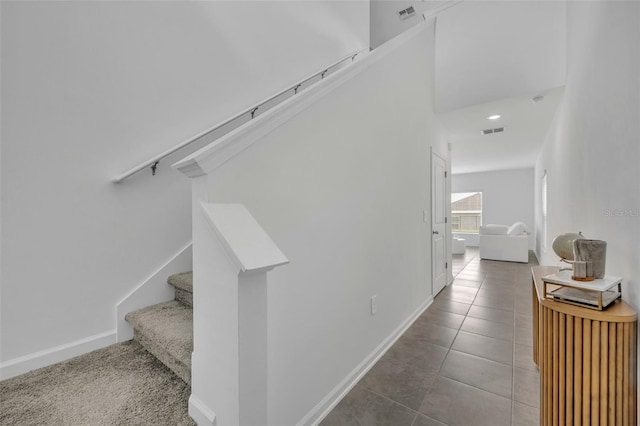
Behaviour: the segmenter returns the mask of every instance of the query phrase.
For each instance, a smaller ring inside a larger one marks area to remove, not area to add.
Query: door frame
[[[430,171],[431,211],[430,230],[429,234],[430,238],[431,254],[431,292],[433,297],[450,283],[449,274],[450,267],[449,250],[450,243],[448,242],[450,233],[448,231],[449,225],[448,221],[449,213],[449,208],[447,202],[450,198],[450,188],[448,184],[449,172],[447,169],[447,160],[442,156],[435,152],[431,146],[430,153]],[[442,182],[444,216],[445,221],[443,229],[444,235],[444,249],[444,259],[445,265],[443,283],[442,288],[435,289],[436,277],[436,250],[434,239],[434,215],[436,191],[434,191],[434,156],[443,162],[445,175]]]

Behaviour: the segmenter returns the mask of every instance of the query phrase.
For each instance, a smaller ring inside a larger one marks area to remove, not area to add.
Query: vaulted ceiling
[[[408,2],[371,0],[371,34],[372,46],[420,22],[423,16],[400,21],[394,10],[413,5],[420,15],[436,17],[435,107],[448,133],[451,150],[452,173],[464,173],[533,167],[563,92],[566,70],[565,33],[566,29],[565,2],[465,0]],[[505,132],[482,136],[481,130],[504,126]],[[544,96],[543,101],[535,103],[531,99],[536,96]],[[486,118],[495,114],[501,115],[500,119],[492,121]]]

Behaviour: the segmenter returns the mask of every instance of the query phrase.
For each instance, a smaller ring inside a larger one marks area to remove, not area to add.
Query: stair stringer
[[[116,341],[120,342],[133,339],[133,327],[125,319],[126,314],[142,308],[160,303],[169,301],[174,299],[174,287],[167,283],[167,277],[173,274],[192,269],[192,244],[190,241],[186,246],[181,249],[161,267],[151,275],[117,304],[116,309]]]

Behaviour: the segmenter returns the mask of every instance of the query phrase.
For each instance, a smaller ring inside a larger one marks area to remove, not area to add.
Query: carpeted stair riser
[[[176,287],[175,292],[175,300],[176,300],[187,306],[192,307],[193,305],[193,295],[192,293],[182,289]]]
[[[187,365],[177,359],[171,354],[151,339],[147,338],[144,334],[134,329],[134,339],[143,346],[146,350],[157,358],[161,362],[189,385],[191,381],[191,370],[190,365]]]
[[[169,284],[175,287],[175,299],[188,306],[193,307],[193,276],[192,272],[184,272],[172,275],[168,279],[168,284]]]
[[[193,349],[193,313],[192,308],[178,301],[174,300],[144,308],[127,314],[125,319],[134,326],[134,338],[144,347],[170,369],[186,382],[190,384],[191,360],[191,353]]]

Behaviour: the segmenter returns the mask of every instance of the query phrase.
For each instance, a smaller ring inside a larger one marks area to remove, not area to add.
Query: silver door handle
[[[438,235],[439,233],[437,230],[432,232],[434,235]]]

